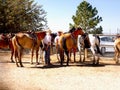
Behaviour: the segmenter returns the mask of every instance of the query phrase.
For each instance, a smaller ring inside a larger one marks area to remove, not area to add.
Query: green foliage
[[[102,34],[103,28],[102,30],[102,26],[98,27],[93,29],[94,30],[89,31],[89,33],[94,34]]]
[[[1,1],[0,2],[0,33],[11,32],[27,31],[28,30],[41,30],[45,26],[47,22],[46,17],[46,13],[42,8],[42,6],[38,6],[35,2],[34,4],[34,0],[3,0]]]
[[[101,17],[97,15],[98,13],[97,9],[95,8],[97,7],[93,8],[92,5],[89,5],[91,4],[85,1],[83,1],[83,2],[78,5],[80,6],[78,6],[76,11],[76,15],[73,15],[72,18],[74,23],[73,26],[70,22],[70,27],[75,26],[76,27],[80,26],[85,32],[93,33],[94,32],[98,33],[102,33],[102,29],[101,31],[102,28],[100,28],[100,29],[96,27],[98,24],[99,23],[102,21],[102,17]]]

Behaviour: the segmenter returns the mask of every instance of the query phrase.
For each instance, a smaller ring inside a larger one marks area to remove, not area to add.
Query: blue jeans
[[[50,47],[49,45],[47,49],[45,49],[45,58],[44,56],[45,60],[45,64],[50,64]]]

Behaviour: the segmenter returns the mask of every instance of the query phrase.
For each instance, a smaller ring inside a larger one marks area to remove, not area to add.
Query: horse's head
[[[9,41],[11,38],[9,34],[0,34],[0,40]]]
[[[76,29],[77,28],[73,27],[68,31],[71,33],[75,31]]]
[[[76,27],[75,33],[78,35],[83,35],[84,33],[84,32],[79,26],[77,29]]]
[[[78,35],[83,35],[84,33],[82,29],[80,28],[74,28],[74,31],[71,33],[76,37],[78,37]],[[72,28],[71,32],[73,30]]]

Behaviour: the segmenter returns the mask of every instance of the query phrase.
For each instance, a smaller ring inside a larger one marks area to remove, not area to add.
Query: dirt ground
[[[30,62],[30,54],[28,54],[24,55],[22,59],[24,67],[22,68],[18,67],[17,68],[15,63],[11,63],[10,60],[10,51],[4,51],[0,52],[0,90],[120,90],[120,65],[116,65],[114,60],[113,59],[113,55],[112,53],[108,53],[103,57],[100,58],[100,65],[96,66],[93,66],[89,60],[89,59],[83,64],[76,62],[78,63],[75,63],[71,62],[69,66],[66,66],[66,62],[63,66],[60,66],[59,62],[58,64],[57,61],[56,55],[51,55],[51,59],[53,66],[49,67],[44,67],[42,62],[41,64],[36,66],[35,64],[31,65]],[[78,54],[76,59],[78,60]],[[35,63],[35,58],[34,61]]]

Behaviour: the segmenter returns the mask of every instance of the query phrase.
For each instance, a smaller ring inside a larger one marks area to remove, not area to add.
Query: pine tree
[[[97,9],[92,7],[92,5],[89,5],[91,4],[85,1],[84,1],[82,2],[81,2],[77,8],[76,13],[76,14],[72,16],[72,17],[74,24],[71,24],[70,22],[70,27],[75,26],[76,27],[80,26],[85,32],[91,33],[95,32],[93,33],[102,33],[102,27],[101,26],[97,28],[97,25],[102,21],[102,17],[101,17],[97,15],[98,13]]]
[[[41,4],[39,7],[35,2],[34,4],[34,0],[4,0],[0,1],[0,33],[11,32],[27,31],[28,30],[40,30],[45,27],[43,26],[46,25],[47,22],[46,17],[46,12],[42,8]]]

